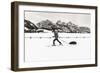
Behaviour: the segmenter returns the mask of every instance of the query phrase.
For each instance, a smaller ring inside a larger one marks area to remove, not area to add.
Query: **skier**
[[[63,44],[59,41],[58,36],[59,38],[58,31],[58,30],[56,26],[54,24],[52,27],[52,30],[54,34],[53,46],[57,46],[55,45],[55,41],[58,41],[59,43],[59,45],[61,45]]]

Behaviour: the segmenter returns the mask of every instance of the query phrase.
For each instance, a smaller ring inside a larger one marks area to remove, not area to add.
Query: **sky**
[[[64,12],[60,13],[62,12],[46,12],[32,11],[25,11],[25,19],[30,20],[32,22],[36,24],[37,23],[43,20],[47,20],[47,19],[53,22],[54,23],[58,22],[57,21],[57,20],[61,20],[62,22],[66,22],[66,23],[70,21],[75,24],[79,26],[81,26],[90,27],[91,23],[91,14],[88,14],[84,13],[86,14],[82,13],[78,13]]]

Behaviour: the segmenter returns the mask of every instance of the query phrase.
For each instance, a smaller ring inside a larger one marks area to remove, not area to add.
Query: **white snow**
[[[59,33],[59,37],[63,37],[61,38],[58,39],[62,42],[62,44],[64,45],[60,46],[59,45],[56,41],[56,45],[58,46],[52,46],[53,42],[54,37],[53,39],[52,35],[53,37],[53,33],[25,33],[25,37],[26,37],[24,41],[25,41],[25,61],[27,62],[42,61],[58,61],[73,60],[86,60],[91,58],[91,46],[90,48],[91,43],[90,38],[90,34],[81,34],[77,33],[79,34],[63,33]],[[78,43],[75,45],[69,45],[69,41],[70,42],[72,41],[76,41]],[[62,38],[64,37],[68,37],[66,38]],[[39,38],[40,37],[42,38]]]

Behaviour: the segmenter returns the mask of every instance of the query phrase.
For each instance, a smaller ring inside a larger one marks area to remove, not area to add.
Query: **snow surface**
[[[25,46],[24,52],[25,50],[25,61],[28,62],[33,62],[37,61],[36,62],[42,61],[46,62],[44,61],[59,61],[74,60],[86,60],[91,58],[91,43],[90,39],[91,41],[90,35],[92,34],[87,34],[71,33],[59,33],[59,39],[62,43],[63,45],[60,46],[58,42],[56,42],[56,45],[58,46],[51,46],[53,45],[53,41],[54,37],[52,37],[53,35],[53,33],[25,33],[25,37],[24,42],[25,42],[24,46],[25,44],[24,48]],[[78,43],[75,45],[71,45],[68,43],[72,41],[76,41]]]

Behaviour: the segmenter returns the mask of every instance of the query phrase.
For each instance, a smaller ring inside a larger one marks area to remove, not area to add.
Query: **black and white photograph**
[[[91,24],[91,14],[87,13],[81,13],[63,12],[55,12],[37,11],[24,11],[25,16],[24,19],[24,30],[25,38],[24,36],[25,44],[25,49],[28,49],[28,51],[26,51],[27,58],[24,60],[29,61],[49,61],[47,60],[51,61],[54,60],[54,61],[58,60],[62,60],[66,59],[70,60],[71,58],[76,58],[76,60],[82,58],[82,59],[86,59],[90,58],[90,49],[87,50],[87,48],[91,48],[89,46],[91,45],[90,41],[91,37],[91,28],[90,30]],[[35,45],[35,47],[41,46],[39,47],[41,48],[37,48],[37,53],[36,51],[33,51]],[[87,46],[88,47],[83,49],[79,49],[83,46]],[[73,54],[71,53],[72,51],[74,52]],[[40,52],[39,54],[38,52],[39,50]],[[47,53],[48,51],[49,55]],[[86,53],[85,54],[85,55],[82,54]],[[69,57],[70,55],[71,57]],[[81,53],[78,53],[79,52]],[[64,54],[61,54],[62,53]]]

